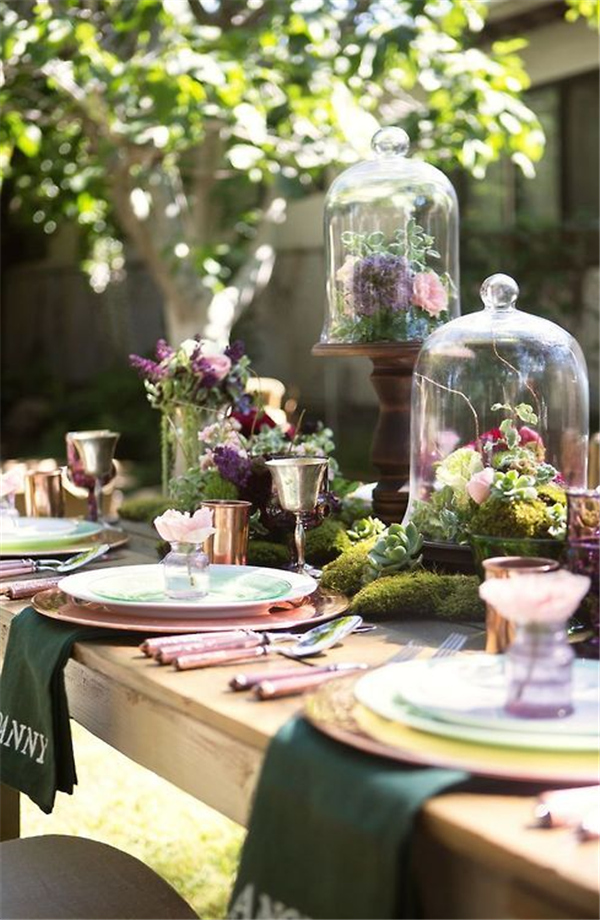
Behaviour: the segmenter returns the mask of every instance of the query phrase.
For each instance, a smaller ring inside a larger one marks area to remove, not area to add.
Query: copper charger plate
[[[163,618],[155,614],[147,616],[137,615],[127,611],[113,609],[108,605],[75,600],[55,587],[40,592],[34,596],[31,603],[38,613],[58,621],[134,632],[170,634],[197,632],[216,632],[234,629],[270,630],[317,623],[328,620],[347,609],[348,599],[342,595],[328,594],[317,589],[310,598],[304,598],[300,604],[285,604],[280,607],[274,606],[259,615],[242,615],[216,618],[202,617]]]
[[[122,530],[108,529],[99,532],[83,540],[71,544],[58,546],[53,548],[34,549],[14,551],[2,551],[1,556],[8,558],[46,558],[58,556],[70,556],[89,549],[98,544],[109,544],[111,549],[120,547],[128,543],[129,537]]]
[[[331,738],[361,751],[402,762],[464,770],[475,775],[526,782],[552,783],[557,785],[598,784],[598,752],[543,751],[517,748],[505,748],[436,736],[381,717],[357,701],[354,695],[354,687],[358,678],[354,676],[335,679],[322,685],[305,700],[304,715],[313,726]]]

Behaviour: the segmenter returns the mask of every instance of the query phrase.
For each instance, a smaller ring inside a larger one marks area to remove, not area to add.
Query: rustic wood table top
[[[252,795],[267,744],[282,724],[303,707],[299,697],[260,703],[247,693],[232,693],[228,688],[229,677],[241,670],[240,665],[183,672],[159,666],[138,651],[139,639],[125,633],[123,640],[78,642],[64,673],[71,716],[104,741],[242,825],[247,822]],[[571,831],[532,828],[534,791],[509,782],[495,783],[491,793],[489,780],[485,791],[451,794],[428,800],[422,811],[416,839],[427,916],[443,917],[597,917],[599,900],[598,843],[579,843]],[[383,664],[411,637],[435,647],[449,631],[445,623],[382,624],[372,633],[347,637],[342,647],[328,651],[328,662],[359,660],[374,665]],[[24,601],[0,602],[1,647],[4,651],[11,618],[26,605]],[[148,555],[122,549],[115,554],[114,564],[148,563]],[[11,807],[11,790],[5,789],[5,836],[16,833]],[[469,646],[482,648],[482,630],[472,629]],[[431,886],[432,859],[439,885]],[[281,659],[275,658],[272,667],[281,667]]]

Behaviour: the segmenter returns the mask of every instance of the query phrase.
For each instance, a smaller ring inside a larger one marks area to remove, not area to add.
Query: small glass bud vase
[[[163,560],[165,583],[165,592],[169,598],[183,600],[194,600],[204,598],[209,592],[209,558],[202,548],[202,544],[195,543],[173,542],[170,550]]]
[[[525,718],[560,718],[573,713],[572,696],[572,665],[575,655],[568,641],[565,624],[551,623],[526,622],[515,624],[516,630],[515,637],[506,654],[505,665],[508,691],[505,709],[510,715]]]

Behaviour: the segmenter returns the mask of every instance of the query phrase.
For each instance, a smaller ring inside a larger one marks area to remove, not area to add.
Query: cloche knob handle
[[[406,156],[409,149],[410,140],[408,135],[403,128],[390,126],[382,128],[377,131],[373,137],[371,144],[372,148],[377,155],[386,157],[395,156]]]
[[[513,308],[518,298],[519,292],[519,288],[517,282],[511,277],[505,274],[497,273],[485,279],[480,288],[480,295],[486,309],[497,310],[507,310]]]

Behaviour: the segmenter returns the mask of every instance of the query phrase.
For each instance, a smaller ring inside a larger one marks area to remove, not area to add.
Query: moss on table
[[[350,612],[363,615],[372,619],[428,619],[435,618],[459,620],[471,622],[483,621],[485,614],[485,606],[478,593],[479,580],[476,576],[439,574],[425,571],[415,571],[381,578],[358,591],[351,601]]]

